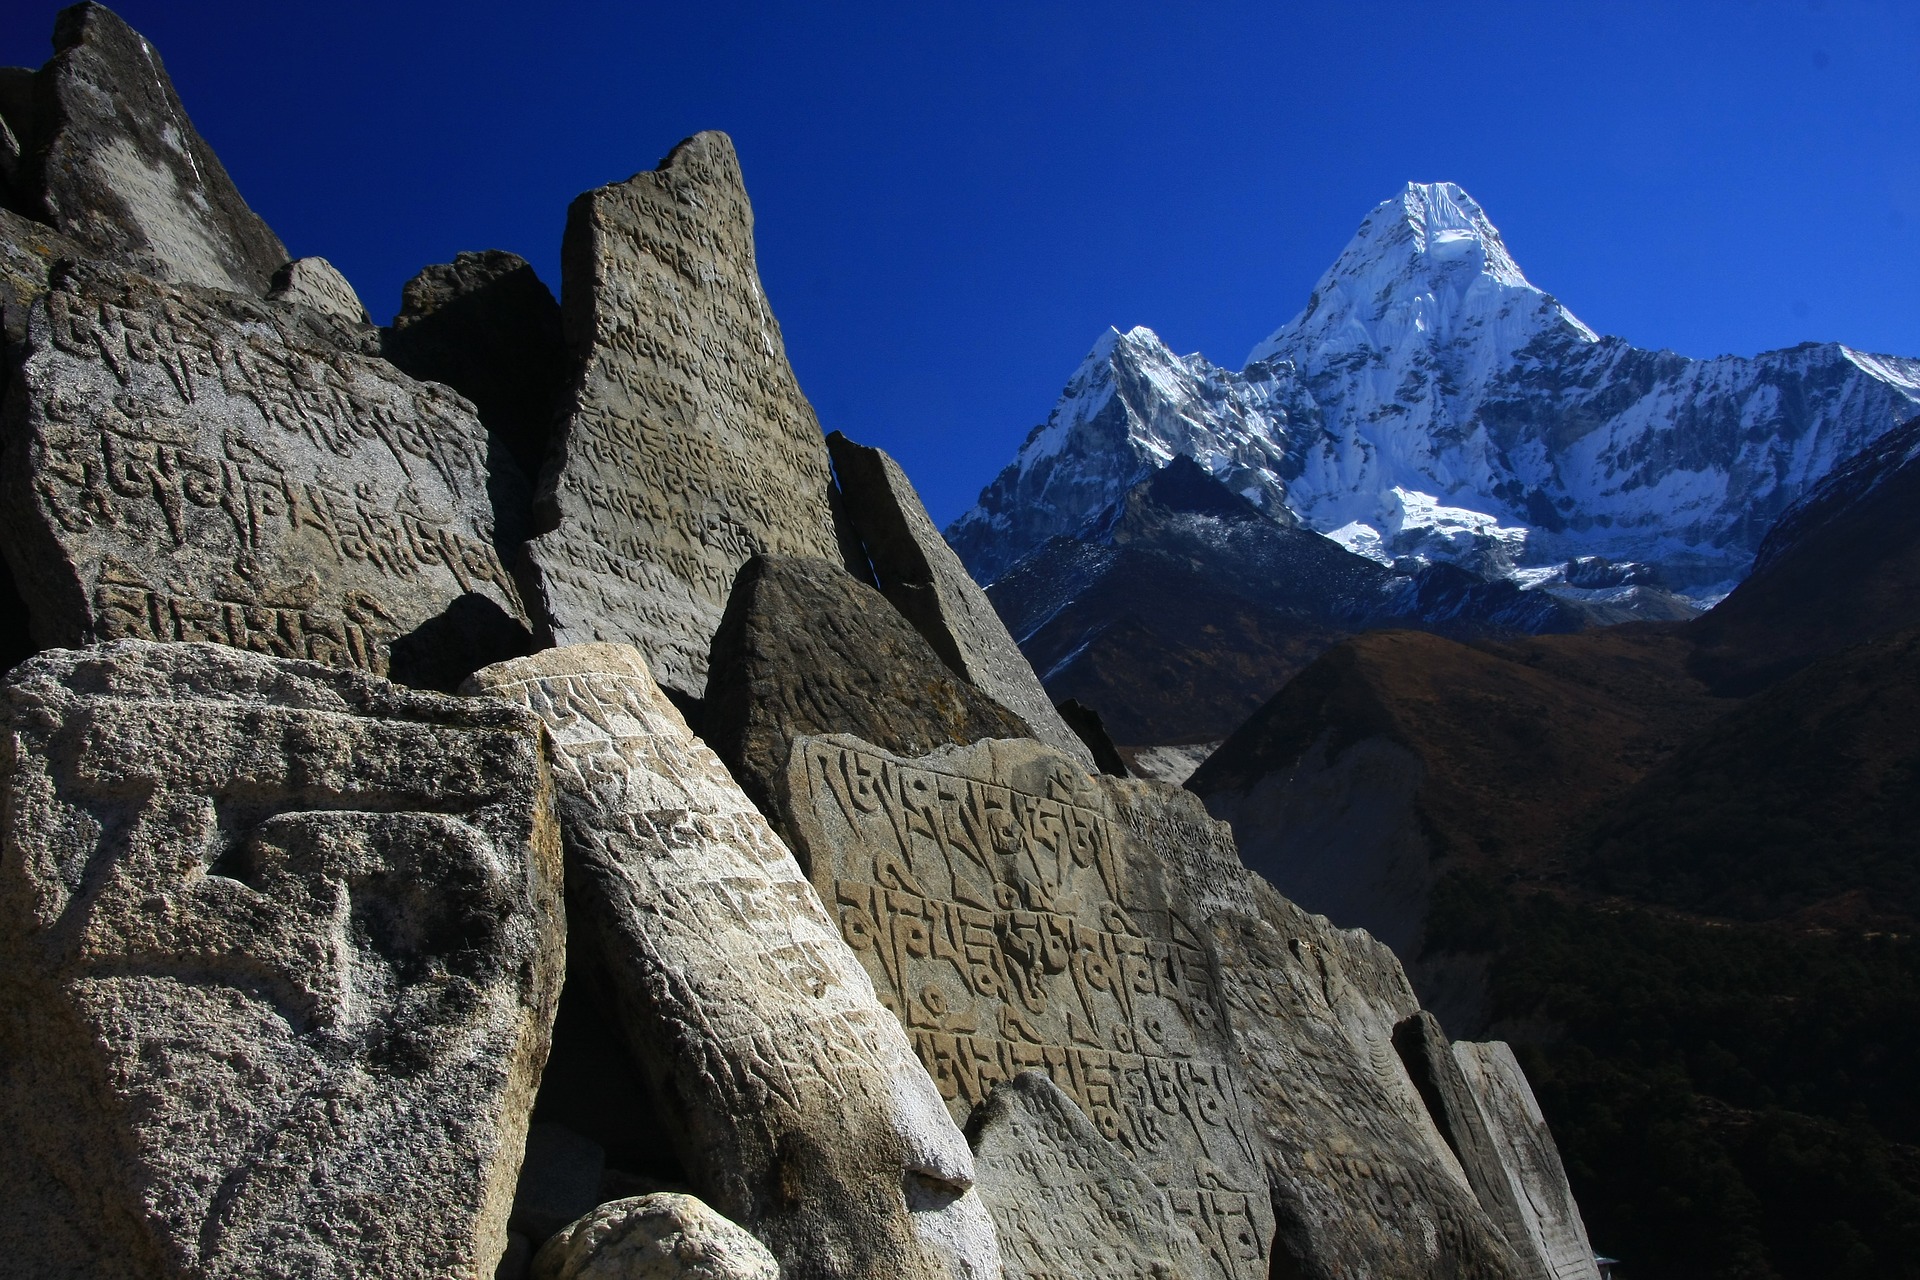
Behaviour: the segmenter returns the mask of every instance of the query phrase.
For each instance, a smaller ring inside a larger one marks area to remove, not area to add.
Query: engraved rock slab
[[[330,262],[320,257],[304,257],[287,263],[274,274],[268,300],[306,306],[357,326],[369,326],[371,322],[368,312],[350,283]]]
[[[83,3],[61,11],[54,26],[55,57],[39,72],[34,123],[39,143],[28,147],[34,194],[55,227],[84,244],[91,253],[173,281],[217,287],[262,297],[289,255],[277,237],[246,204],[215,154],[193,127],[157,53],[147,41],[103,5]]]
[[[900,466],[882,450],[856,444],[837,431],[827,439],[848,518],[860,538],[883,591],[926,638],[950,668],[1021,718],[1034,736],[1091,769],[1097,767],[1087,746],[1063,719],[986,596],[939,533]]]
[[[759,1241],[694,1197],[675,1193],[656,1193],[604,1203],[554,1236],[533,1260],[532,1280],[779,1280],[779,1264]]]
[[[630,645],[589,644],[547,651],[478,672],[467,687],[529,706],[548,726],[554,745],[576,945],[593,948],[607,971],[631,1050],[653,1082],[685,1168],[705,1200],[767,1241],[789,1277],[957,1277],[990,1280],[1001,1266],[990,1220],[975,1191],[971,1155],[929,1078],[789,852],[709,749],[693,736]]]
[[[967,1132],[973,1146],[981,1193],[994,1217],[1008,1280],[1073,1280],[1089,1274],[1119,1280],[1190,1280],[1206,1274],[1193,1233],[1175,1220],[1161,1190],[1101,1135],[1072,1099],[1043,1073],[1029,1071],[997,1086],[969,1121]]]
[[[132,1280],[347,1276],[387,1279],[489,1275],[501,1253],[525,1129],[557,999],[564,949],[559,838],[538,724],[520,708],[412,692],[362,674],[209,646],[128,642],[32,657],[0,689],[7,729],[0,856],[0,1223],[14,1275]]]
[[[1526,1077],[1506,1042],[1458,1043],[1451,1046],[1503,1162],[1531,1249],[1541,1258],[1552,1280],[1599,1280],[1593,1251],[1567,1182],[1563,1164]]]
[[[444,388],[412,381],[376,357],[355,353],[356,330],[318,313],[274,306],[223,292],[172,286],[107,268],[67,269],[32,309],[0,473],[9,556],[43,647],[122,638],[218,642],[240,648],[387,673],[391,644],[463,600],[512,629],[522,617],[514,587],[491,544],[484,435],[466,402]]]
[[[782,796],[782,813],[814,882],[889,1007],[899,1016],[957,1119],[965,1117],[1000,1084],[1028,1070],[1044,1071],[1165,1194],[1176,1216],[1199,1240],[1206,1276],[1253,1280],[1266,1276],[1273,1221],[1257,1136],[1251,1129],[1212,962],[1192,910],[1172,894],[1160,857],[1123,810],[1128,784],[1089,775],[1074,761],[1032,740],[991,740],[907,760],[845,735],[800,739],[793,747]]]
[[[815,416],[797,384],[755,267],[752,215],[731,141],[710,131],[683,141],[655,170],[581,196],[570,209],[563,249],[563,312],[568,340],[580,365],[571,411],[536,502],[536,527],[549,530],[528,545],[529,605],[555,645],[601,640],[636,644],[660,683],[690,697],[704,694],[709,646],[739,566],[753,553],[839,556],[829,505],[830,468]]]
[[[795,737],[844,732],[903,755],[920,755],[939,747],[991,738],[1028,736],[1024,723],[946,668],[924,639],[873,587],[855,580],[840,565],[811,557],[755,557],[742,567],[712,649],[712,668],[704,711],[703,734],[751,796],[768,813]]]

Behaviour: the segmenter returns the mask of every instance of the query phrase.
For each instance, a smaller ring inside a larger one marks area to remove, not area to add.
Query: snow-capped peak
[[[1248,362],[1293,356],[1303,341],[1317,347],[1382,350],[1403,345],[1410,334],[1422,335],[1426,342],[1470,340],[1478,348],[1491,336],[1507,356],[1543,332],[1561,329],[1583,341],[1596,341],[1594,331],[1527,279],[1479,204],[1456,183],[1408,183],[1399,194],[1375,207],[1315,289],[1303,311],[1253,349]]]

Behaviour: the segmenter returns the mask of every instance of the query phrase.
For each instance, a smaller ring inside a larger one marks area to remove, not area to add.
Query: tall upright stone
[[[553,738],[576,945],[593,949],[605,969],[631,1050],[650,1076],[685,1167],[703,1199],[768,1242],[790,1280],[994,1280],[1001,1268],[991,1223],[974,1187],[972,1157],[932,1083],[789,852],[709,749],[692,734],[630,645],[589,644],[547,651],[478,672],[468,689],[517,701],[541,716]]]
[[[40,144],[29,149],[27,185],[50,223],[96,255],[175,282],[211,286],[264,297],[289,255],[277,237],[247,205],[214,152],[194,129],[157,53],[146,40],[103,5],[83,2],[59,13],[54,30],[55,55],[38,73],[34,125]]]
[[[881,449],[856,444],[837,431],[827,438],[848,519],[861,541],[883,592],[925,637],[950,668],[1021,718],[1035,737],[1074,758],[1090,771],[1097,768],[1091,751],[1063,719],[987,597],[943,538],[899,465]]]
[[[840,557],[829,506],[830,467],[814,413],[797,385],[755,267],[751,211],[732,144],[724,134],[709,131],[683,141],[655,170],[581,196],[570,209],[563,249],[563,309],[567,338],[579,366],[570,413],[536,501],[535,527],[548,530],[528,544],[525,572],[530,608],[554,645],[600,640],[634,643],[663,687],[696,698],[705,692],[709,645],[740,564],[755,553]]]
[[[1451,1047],[1489,1131],[1510,1184],[1513,1201],[1521,1214],[1526,1247],[1542,1260],[1552,1280],[1599,1280],[1594,1253],[1568,1184],[1562,1162],[1530,1086],[1509,1045],[1499,1041],[1481,1043],[1457,1042]]]
[[[412,692],[362,674],[203,644],[122,643],[32,657],[0,689],[7,737],[0,825],[0,1227],[9,1275],[114,1280],[230,1280],[350,1275],[375,1280],[489,1276],[502,1252],[527,1120],[548,1043],[563,968],[560,841],[538,723],[521,708]]]
[[[459,645],[483,639],[467,669],[525,650],[528,639],[516,591],[491,542],[484,434],[466,402],[440,386],[412,381],[364,349],[373,334],[311,310],[279,307],[223,291],[169,285],[103,265],[71,268],[30,311],[0,470],[6,550],[42,647],[115,639],[202,640],[387,674],[396,648],[453,612]]]

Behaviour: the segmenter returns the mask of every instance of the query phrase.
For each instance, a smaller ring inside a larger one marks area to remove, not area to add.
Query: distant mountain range
[[[1184,455],[1275,522],[1316,531],[1381,564],[1449,562],[1575,597],[1589,590],[1570,580],[1565,566],[1586,556],[1650,566],[1643,574],[1706,603],[1738,584],[1775,519],[1835,466],[1920,409],[1920,360],[1871,355],[1834,343],[1811,343],[1754,357],[1689,358],[1598,335],[1525,277],[1479,205],[1454,183],[1411,184],[1368,216],[1296,317],[1259,344],[1239,372],[1171,352],[1151,330],[1110,331],[1093,346],[1049,416],[946,536],[978,579],[991,583],[1056,536],[1077,536],[1151,472]]]

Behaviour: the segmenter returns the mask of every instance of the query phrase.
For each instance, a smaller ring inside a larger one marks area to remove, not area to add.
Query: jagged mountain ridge
[[[1411,184],[1370,214],[1297,316],[1257,346],[1237,374],[1198,355],[1175,356],[1151,330],[1108,331],[1083,360],[1048,419],[946,533],[973,573],[989,582],[1050,536],[1075,532],[1152,468],[1185,453],[1272,516],[1299,521],[1382,563],[1404,556],[1471,563],[1535,587],[1561,581],[1556,566],[1585,555],[1654,563],[1669,582],[1700,598],[1717,598],[1741,578],[1771,521],[1837,463],[1911,415],[1920,398],[1920,362],[1818,342],[1752,357],[1691,358],[1597,335],[1554,298],[1527,280],[1479,204],[1453,183]]]

